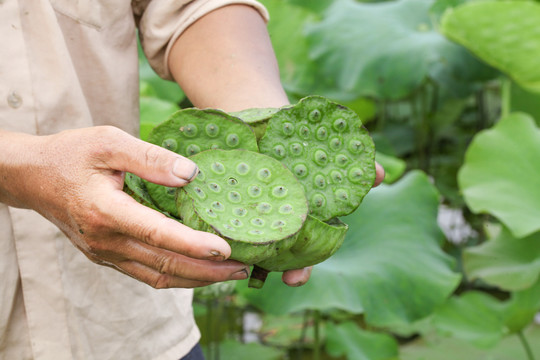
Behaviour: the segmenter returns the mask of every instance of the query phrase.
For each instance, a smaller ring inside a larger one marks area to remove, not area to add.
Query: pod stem
[[[269,271],[260,267],[254,264],[248,284],[249,289],[250,288],[255,288],[259,289],[262,288],[268,275]]]

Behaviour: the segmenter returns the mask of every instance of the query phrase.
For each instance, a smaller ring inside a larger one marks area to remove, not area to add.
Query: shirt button
[[[7,102],[9,106],[15,109],[19,108],[22,104],[22,98],[17,92],[13,91],[8,95],[7,100]]]

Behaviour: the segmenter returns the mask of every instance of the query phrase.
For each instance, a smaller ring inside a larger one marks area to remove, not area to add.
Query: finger
[[[249,275],[249,267],[237,261],[229,260],[220,262],[194,259],[165,250],[155,248],[135,240],[126,238],[123,242],[124,246],[123,253],[129,253],[130,255],[128,260],[137,262],[161,274],[165,274],[184,279],[211,282],[246,279]]]
[[[292,287],[296,287],[304,285],[309,279],[312,271],[312,266],[301,269],[290,270],[283,272],[282,281],[287,285]]]
[[[114,227],[118,233],[134,238],[151,246],[167,250],[193,258],[220,261],[227,259],[231,253],[231,248],[225,240],[214,234],[202,231],[194,230],[187,226],[156,211],[138,203],[128,195],[120,190],[116,190],[113,195],[99,201],[103,204],[106,217],[115,221]]]
[[[211,284],[214,282],[185,279],[165,274],[160,273],[155,270],[134,261],[126,261],[114,264],[110,263],[103,263],[102,265],[110,267],[115,269],[133,278],[149,285],[156,289],[175,288],[192,288],[206,286]]]
[[[382,183],[382,182],[384,179],[385,175],[385,171],[383,167],[378,163],[375,163],[376,169],[376,176],[375,181],[373,187],[375,187]]]
[[[107,148],[102,151],[103,160],[110,169],[133,173],[138,176],[151,182],[162,185],[173,187],[184,186],[196,177],[198,173],[198,167],[194,162],[162,147],[145,142],[122,132],[108,135],[114,138],[107,144]],[[104,131],[116,131],[108,129]]]

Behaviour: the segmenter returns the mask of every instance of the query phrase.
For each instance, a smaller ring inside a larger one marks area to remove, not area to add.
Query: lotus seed
[[[345,130],[347,125],[346,121],[341,118],[335,120],[333,124],[334,129],[339,132],[341,132]]]
[[[236,203],[240,202],[241,200],[241,194],[236,191],[232,191],[230,192],[228,197],[231,202]]]
[[[238,219],[232,219],[231,221],[232,225],[235,225],[233,226],[239,227],[243,225],[242,221]]]
[[[295,156],[299,156],[301,155],[303,151],[303,147],[302,144],[298,143],[292,143],[290,146],[290,150],[291,154]]]
[[[283,221],[281,220],[277,220],[273,222],[271,226],[274,229],[276,229],[284,227],[287,224]]]
[[[308,117],[308,119],[312,122],[317,122],[321,120],[322,118],[321,112],[317,109],[311,111]]]
[[[338,150],[341,148],[342,144],[342,142],[340,138],[338,137],[334,137],[336,138],[332,138],[329,143],[330,148],[334,150]]]
[[[215,183],[209,183],[208,186],[210,189],[211,190],[217,193],[221,191],[221,188],[219,184]]]
[[[328,136],[328,130],[323,126],[322,126],[318,128],[316,137],[317,137],[318,140],[325,140]]]
[[[223,174],[225,172],[225,168],[223,164],[219,162],[214,162],[212,165],[212,169],[215,173],[219,174]]]
[[[326,186],[326,181],[323,175],[319,174],[315,176],[314,181],[314,185],[317,187],[322,189],[323,188]]]
[[[349,151],[356,154],[362,151],[364,146],[363,147],[363,143],[360,140],[356,139],[354,139],[349,142]]]
[[[349,160],[347,156],[343,154],[338,154],[336,157],[336,161],[337,165],[342,166],[346,166]]]
[[[298,176],[296,177],[302,178],[308,175],[308,169],[306,165],[302,164],[297,164],[294,168],[294,173]]]
[[[337,199],[344,201],[346,201],[349,199],[349,195],[347,190],[345,189],[337,189],[335,193]]]
[[[304,125],[302,125],[299,130],[299,134],[301,138],[305,139],[309,139],[310,135],[310,131],[308,127]]]
[[[212,137],[216,137],[219,133],[219,126],[213,123],[208,123],[210,124],[207,124],[205,129],[208,136]]]
[[[236,170],[237,170],[238,173],[242,175],[247,174],[250,168],[249,167],[247,164],[242,162],[243,163],[239,163]]]
[[[200,198],[204,200],[206,197],[206,195],[203,190],[199,187],[195,187],[194,190],[195,192],[199,197]]]
[[[161,146],[169,150],[174,152],[177,148],[178,145],[176,140],[174,139],[168,138],[170,139],[166,139],[163,141]]]
[[[243,208],[235,208],[233,211],[234,214],[241,217],[245,216],[247,214],[247,210]]]
[[[281,159],[285,157],[286,153],[285,149],[283,145],[276,145],[274,148],[274,153],[275,153],[277,157]]]
[[[292,206],[288,204],[284,204],[279,210],[280,213],[283,214],[290,214],[292,211]]]
[[[187,137],[194,137],[197,135],[198,131],[198,129],[196,125],[194,124],[189,124],[185,126],[180,128],[180,131]]]
[[[312,200],[311,202],[315,207],[319,208],[324,206],[326,202],[326,200],[325,196],[319,193],[317,193],[312,196]]]
[[[349,176],[350,181],[356,183],[362,180],[363,178],[364,173],[362,169],[357,167],[354,167],[349,170],[348,178]]]
[[[260,230],[250,230],[249,233],[253,235],[260,235],[264,233]]]
[[[211,145],[210,148],[211,149],[213,150],[221,148],[220,147],[220,145],[216,143],[215,143]]]
[[[199,146],[195,144],[191,144],[187,146],[186,151],[187,155],[189,156],[194,155],[200,152],[201,151]]]
[[[215,210],[222,211],[224,210],[224,205],[218,201],[214,201],[212,204],[212,206]]]
[[[287,195],[288,191],[288,190],[286,187],[282,186],[276,186],[275,188],[274,186],[273,192],[272,190],[273,195],[279,198],[285,197]]]
[[[256,185],[251,185],[248,190],[248,194],[252,197],[257,197],[261,195],[261,189],[260,187]]]
[[[226,143],[229,147],[237,147],[240,141],[239,136],[236,134],[232,133],[227,136]]]
[[[337,170],[333,170],[331,173],[331,177],[334,183],[341,183],[343,181],[343,177],[341,172]]]
[[[214,218],[217,217],[217,216],[213,210],[211,209],[207,209],[206,212],[208,215]]]
[[[238,183],[237,179],[231,177],[231,178],[228,179],[227,182],[230,186],[234,186],[238,184]]]
[[[328,161],[328,157],[327,153],[323,150],[317,150],[314,155],[314,161],[319,165],[326,165],[326,164]]]
[[[270,212],[272,208],[271,204],[265,202],[261,202],[257,207],[258,212],[261,214],[266,214]]]
[[[293,124],[289,122],[285,122],[283,125],[283,134],[286,136],[291,136],[294,132],[294,126]]]
[[[259,218],[255,218],[251,220],[251,223],[256,226],[264,226],[265,223],[264,220],[263,220]]]
[[[270,178],[271,177],[271,173],[269,169],[265,168],[264,168],[260,170],[259,170],[258,174],[258,178],[261,180],[265,180]]]

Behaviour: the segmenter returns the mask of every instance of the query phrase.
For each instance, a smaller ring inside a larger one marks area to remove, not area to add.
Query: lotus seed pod
[[[222,282],[218,282],[207,286],[195,288],[194,291],[194,300],[201,300],[205,301],[223,298],[233,293],[236,285],[236,281],[226,281]]]
[[[280,160],[300,179],[308,198],[311,215],[323,221],[349,214],[355,210],[373,185],[375,178],[375,153],[373,141],[357,115],[350,109],[319,96],[311,96],[303,99],[296,105],[281,109],[269,119],[265,134],[259,142],[260,152]]]
[[[231,258],[248,264],[252,264],[277,255],[281,251],[294,245],[294,236],[302,227],[308,212],[307,202],[301,185],[291,172],[278,161],[268,156],[247,150],[207,150],[191,157],[204,176],[195,178],[189,185],[179,189],[177,200],[178,211],[185,224],[195,229],[214,232],[228,241],[232,250]]]
[[[229,114],[242,120],[251,126],[258,140],[263,136],[267,125],[268,119],[278,111],[281,109],[279,108],[250,108],[237,112],[233,112]]]
[[[337,219],[333,219],[328,222],[323,222],[309,215],[308,216],[300,232],[294,236],[294,245],[287,249],[280,250],[276,256],[268,258],[256,264],[249,282],[249,287],[260,288],[264,283],[267,273],[271,271],[284,271],[292,269],[298,269],[317,264],[327,259],[335,253],[343,243],[348,227],[346,224]]]
[[[166,121],[153,128],[148,137],[149,142],[161,146],[186,157],[191,156],[208,149],[234,149],[239,148],[256,151],[258,150],[255,135],[248,125],[238,118],[229,115],[219,110],[209,109],[202,110],[191,108],[177,111]],[[176,189],[146,182],[147,191],[157,206],[162,210],[178,216],[176,205]]]
[[[125,173],[124,187],[123,191],[125,192],[141,204],[158,211],[164,214],[169,217],[179,220],[176,215],[178,210],[174,209],[174,214],[161,210],[154,202],[148,192],[146,187],[146,183],[139,177],[131,173]]]

